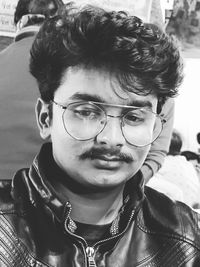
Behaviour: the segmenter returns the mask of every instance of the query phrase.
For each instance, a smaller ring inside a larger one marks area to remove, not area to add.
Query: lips
[[[95,157],[93,157],[92,162],[93,166],[98,169],[110,170],[116,170],[120,168],[124,162],[120,157],[105,155],[99,155]]]
[[[93,161],[98,160],[109,162],[127,163],[131,163],[133,160],[133,158],[131,154],[121,152],[119,149],[108,149],[110,150],[103,148],[93,148],[92,150],[86,151],[79,156],[80,160],[88,160],[88,159]]]
[[[95,157],[94,156],[93,160],[97,159],[110,162],[121,161],[123,160],[119,157],[108,155],[99,155]]]

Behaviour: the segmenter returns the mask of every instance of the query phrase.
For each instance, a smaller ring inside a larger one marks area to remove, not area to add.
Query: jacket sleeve
[[[175,105],[174,100],[173,98],[167,100],[163,106],[161,114],[162,116],[165,120],[166,121],[163,126],[163,129],[160,135],[152,144],[150,150],[144,163],[141,169],[145,182],[146,183],[160,168],[161,167],[165,157],[168,152],[173,128],[174,116],[174,109]]]

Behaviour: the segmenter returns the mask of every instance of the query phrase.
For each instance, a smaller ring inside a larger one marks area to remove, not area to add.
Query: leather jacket
[[[124,204],[117,217],[113,222],[104,240],[100,240],[94,246],[89,247],[84,239],[76,234],[75,223],[70,219],[71,206],[70,202],[62,203],[51,182],[52,179],[56,180],[60,172],[52,170],[55,166],[52,160],[52,151],[51,144],[45,144],[29,169],[23,169],[17,172],[12,181],[0,181],[0,266],[13,267],[38,266],[71,267],[133,267],[137,266],[148,267],[159,267],[200,266],[200,232],[199,228],[200,216],[183,203],[173,201],[159,192],[145,186],[139,173],[127,182],[124,192]]]

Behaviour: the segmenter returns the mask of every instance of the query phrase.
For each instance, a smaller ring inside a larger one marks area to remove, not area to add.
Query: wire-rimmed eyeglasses
[[[138,147],[143,147],[151,144],[157,139],[161,132],[163,128],[163,124],[165,121],[162,117],[152,111],[147,107],[140,107],[117,105],[110,104],[90,101],[83,101],[71,102],[65,105],[60,104],[53,100],[52,99],[52,103],[63,109],[62,119],[64,127],[67,133],[73,138],[80,141],[84,141],[88,140],[93,139],[97,136],[103,131],[107,124],[109,118],[118,118],[120,121],[121,130],[124,137],[127,142],[132,145]],[[123,110],[122,114],[118,116],[108,115],[105,109],[108,107],[119,108]]]

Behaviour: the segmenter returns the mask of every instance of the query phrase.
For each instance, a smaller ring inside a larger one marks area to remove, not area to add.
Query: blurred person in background
[[[185,156],[181,155],[182,139],[181,135],[178,131],[174,130],[172,136],[169,150],[168,154],[165,158],[163,165],[161,168],[153,177],[147,184],[149,186],[161,192],[166,194],[173,199],[181,201],[194,208],[200,208],[200,182],[197,175],[196,171],[192,163],[188,161]]]
[[[170,142],[173,128],[175,103],[173,98],[170,98],[166,100],[162,107],[161,114],[161,115],[164,119],[165,123],[163,125],[163,129],[160,135],[151,145],[150,150],[144,163],[141,169],[141,171],[143,175],[145,183],[147,183],[161,167],[169,150]]]
[[[49,17],[54,16],[62,3],[60,0],[19,0],[14,16],[14,21],[17,30],[15,38],[13,43],[0,53],[0,127],[0,176],[3,178],[7,178],[11,176],[16,169],[23,167],[25,162],[29,165],[32,161],[33,157],[37,151],[41,143],[41,140],[37,132],[37,126],[35,122],[34,109],[34,104],[37,97],[37,86],[35,81],[29,72],[29,68],[30,48],[33,42],[35,36],[44,20]]]

